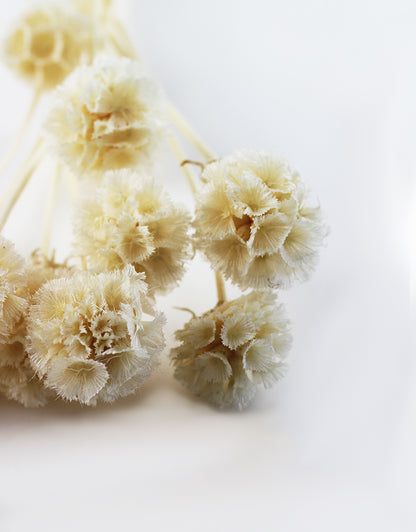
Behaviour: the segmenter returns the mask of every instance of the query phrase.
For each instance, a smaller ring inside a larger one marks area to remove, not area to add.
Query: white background
[[[312,281],[281,295],[292,318],[295,341],[289,374],[274,390],[260,393],[253,406],[243,413],[222,413],[190,397],[173,379],[169,363],[163,363],[157,375],[134,397],[109,406],[92,409],[56,404],[41,410],[28,410],[0,399],[0,532],[33,531],[135,530],[212,531],[280,530],[286,532],[400,532],[416,530],[414,505],[416,392],[415,347],[411,337],[416,285],[410,264],[416,265],[415,125],[416,121],[416,8],[413,0],[290,0],[130,0],[120,11],[144,60],[169,94],[215,151],[224,155],[239,147],[263,148],[285,156],[303,175],[320,200],[333,231]],[[168,316],[167,341],[187,317],[171,307],[179,304],[201,312],[215,304],[214,278],[207,265],[197,260],[180,288],[159,303]],[[47,175],[39,175],[30,186],[5,231],[25,254],[39,245]],[[1,118],[0,145],[2,153],[21,122],[30,100],[30,91],[1,66],[0,105]],[[190,203],[191,198],[170,158],[160,176],[174,197]],[[70,237],[65,202],[67,190],[61,188],[61,221],[55,225],[54,244],[62,254]],[[2,2],[1,32],[29,1]],[[2,191],[18,163],[1,180]]]

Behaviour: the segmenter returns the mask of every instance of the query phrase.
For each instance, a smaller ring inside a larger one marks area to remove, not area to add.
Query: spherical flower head
[[[139,64],[126,58],[108,58],[100,57],[90,66],[81,66],[58,88],[53,99],[45,127],[51,146],[55,148],[61,158],[73,171],[78,177],[100,178],[103,171],[137,167],[140,164],[148,163],[164,129],[164,102],[159,89],[155,82],[145,76]]]
[[[220,407],[243,409],[253,400],[259,386],[269,387],[281,377],[285,369],[285,360],[291,345],[291,336],[289,332],[289,324],[282,306],[276,304],[274,293],[263,291],[254,291],[235,300],[221,304],[202,316],[193,318],[175,336],[182,343],[171,352],[175,368],[175,377],[180,381],[194,394]]]
[[[143,275],[137,274],[130,265],[122,270],[98,274],[85,271],[75,273],[72,277],[49,281],[40,288],[35,296],[35,303],[31,308],[28,321],[30,360],[38,376],[44,379],[45,385],[66,400],[95,405],[98,401],[111,402],[118,398],[133,393],[149,378],[154,367],[157,355],[164,346],[162,327],[165,318],[160,314],[156,314],[146,297],[146,285],[143,280]]]
[[[3,299],[2,317],[0,321],[2,333],[0,339],[0,391],[8,398],[19,402],[27,407],[33,407],[44,406],[51,395],[45,388],[37,377],[29,362],[26,343],[27,325],[27,315],[35,293],[46,280],[71,274],[71,270],[63,265],[56,264],[52,261],[44,259],[39,253],[34,253],[28,263],[16,253],[11,243],[1,237],[1,260],[0,273],[3,283]]]
[[[76,253],[86,258],[89,267],[98,271],[119,269],[128,264],[132,264],[136,271],[145,273],[147,283],[152,292],[164,293],[176,286],[184,274],[186,261],[190,258],[191,248],[189,232],[190,228],[190,215],[181,207],[176,206],[165,192],[151,177],[128,170],[108,172],[102,184],[98,189],[95,197],[86,199],[76,211],[74,216]]]
[[[22,77],[41,89],[47,90],[55,87],[60,83],[82,62],[90,62],[94,53],[93,42],[93,29],[89,19],[69,12],[56,5],[45,3],[29,11],[18,20],[9,34],[4,45],[4,57],[7,64]]]
[[[316,264],[320,247],[327,232],[319,207],[311,205],[303,182],[298,173],[292,171],[286,162],[265,153],[247,151],[237,153],[207,165],[202,175],[205,184],[197,198],[195,221],[197,247],[205,254],[213,267],[242,288],[266,289],[274,286],[287,287],[295,280],[306,280]]]

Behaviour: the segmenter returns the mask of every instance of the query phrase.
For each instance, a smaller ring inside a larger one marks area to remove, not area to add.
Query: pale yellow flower
[[[291,336],[289,332],[289,325],[282,306],[276,305],[274,293],[264,291],[251,293],[234,300],[223,303],[200,317],[192,318],[182,330],[176,332],[176,338],[183,343],[171,351],[175,368],[175,377],[185,385],[191,392],[220,407],[245,408],[253,399],[259,386],[269,387],[283,375],[286,366],[285,360],[291,345]]]
[[[151,178],[142,173],[123,170],[108,173],[94,197],[85,199],[74,215],[76,253],[86,258],[89,267],[97,271],[113,270],[131,263],[137,272],[144,272],[150,289],[159,293],[168,291],[178,284],[184,273],[186,261],[190,258],[190,216],[184,208],[175,205],[161,187]]]
[[[4,58],[9,67],[36,86],[42,89],[49,89],[53,88],[63,81],[81,62],[90,62],[94,52],[93,32],[91,23],[88,18],[70,12],[56,5],[46,3],[30,10],[17,20],[4,45]]]
[[[213,267],[242,288],[264,289],[275,286],[288,286],[296,279],[305,280],[315,266],[326,231],[319,208],[311,205],[308,199],[303,182],[298,174],[292,171],[286,162],[275,158],[264,152],[237,152],[233,155],[207,165],[202,175],[205,184],[197,198],[195,222],[197,247],[205,254]]]
[[[56,91],[45,125],[45,129],[51,145],[78,177],[87,177],[100,178],[103,171],[125,168],[135,168],[141,163],[149,163],[149,158],[158,144],[165,125],[164,120],[164,102],[159,89],[155,82],[144,75],[139,64],[126,58],[108,58],[100,57],[90,66],[79,67]]]
[[[7,398],[15,400],[27,407],[44,406],[52,394],[44,388],[31,366],[28,357],[26,341],[27,327],[27,316],[34,294],[45,281],[70,274],[70,268],[46,260],[38,253],[33,254],[29,263],[25,264],[24,259],[17,254],[9,241],[1,237],[0,250],[0,271],[2,290],[1,297],[2,301],[0,325],[1,334],[0,341],[0,390]]]
[[[31,307],[28,324],[30,360],[38,376],[44,379],[46,386],[68,401],[75,401],[94,406],[98,401],[111,402],[118,398],[134,392],[149,378],[155,365],[156,357],[164,345],[162,326],[165,320],[161,314],[155,314],[146,296],[146,286],[141,275],[136,273],[130,265],[120,271],[98,274],[87,272],[77,272],[72,277],[49,281],[35,294],[35,304]]]

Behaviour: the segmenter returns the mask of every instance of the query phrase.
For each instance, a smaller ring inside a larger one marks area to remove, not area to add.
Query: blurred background
[[[166,356],[154,378],[134,397],[109,406],[92,409],[55,404],[37,411],[0,399],[0,528],[2,532],[136,529],[188,531],[281,530],[285,532],[398,532],[415,531],[416,425],[415,307],[416,296],[416,66],[416,4],[410,0],[255,0],[123,0],[116,6],[145,64],[205,140],[222,156],[242,147],[265,149],[286,157],[299,170],[322,205],[332,230],[317,271],[310,282],[281,294],[292,320],[295,341],[288,375],[274,389],[260,393],[252,407],[243,413],[218,411],[189,396],[174,379]],[[168,319],[168,347],[173,345],[173,332],[189,319],[173,306],[189,307],[199,314],[216,304],[214,277],[208,266],[197,257],[181,287],[158,302]],[[4,232],[24,254],[39,246],[48,175],[39,175],[29,186]],[[1,114],[0,147],[4,151],[23,120],[30,103],[31,91],[1,64],[0,109]],[[176,199],[189,204],[192,197],[168,152],[158,176]],[[71,239],[65,184],[60,189],[59,219],[54,227],[53,244],[63,256]],[[2,2],[1,35],[31,1]],[[19,157],[0,181],[1,192],[18,167]],[[190,157],[198,158],[190,147],[186,149]],[[42,106],[36,120],[41,123]]]

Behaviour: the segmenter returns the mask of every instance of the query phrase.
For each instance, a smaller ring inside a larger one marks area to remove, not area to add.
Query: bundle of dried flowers
[[[72,12],[51,4],[27,12],[6,40],[5,53],[7,64],[34,83],[38,93],[56,86],[45,123],[45,141],[57,159],[45,225],[43,252],[34,252],[26,262],[15,250],[12,243],[0,236],[0,392],[26,406],[43,406],[50,398],[95,405],[132,394],[150,378],[164,345],[164,315],[155,310],[155,297],[178,286],[193,255],[192,249],[201,251],[215,272],[219,304],[199,317],[195,315],[175,336],[180,344],[170,352],[176,376],[192,393],[220,407],[244,408],[252,401],[259,387],[271,387],[284,373],[291,340],[289,322],[274,290],[308,278],[316,265],[327,231],[320,208],[312,203],[302,178],[284,161],[264,152],[242,151],[220,158],[202,141],[174,107],[167,104],[160,88],[144,71],[125,30],[114,15],[111,0],[72,1]],[[49,250],[55,192],[62,169],[70,176],[77,206],[73,210],[73,265],[56,264]],[[172,149],[195,196],[195,217],[173,202],[161,186],[155,181],[153,167],[167,132]],[[39,141],[0,205],[1,230],[43,156],[44,140]],[[198,185],[177,137],[178,129],[203,155],[201,181]],[[243,290],[254,289],[249,294],[227,301],[224,277]],[[167,129],[169,117],[176,129]]]

